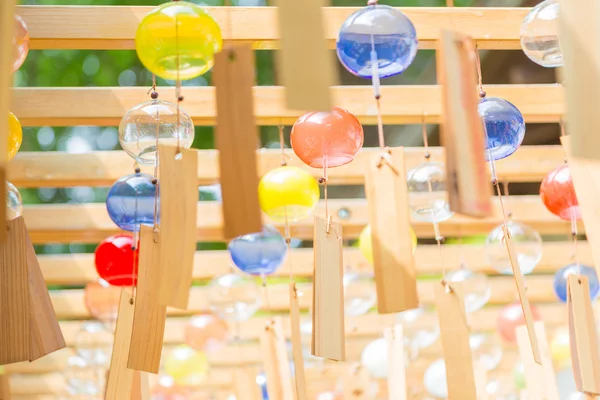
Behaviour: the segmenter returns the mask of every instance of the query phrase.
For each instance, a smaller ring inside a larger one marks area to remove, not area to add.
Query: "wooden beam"
[[[116,180],[133,172],[133,161],[124,151],[95,151],[90,153],[76,154],[61,152],[19,152],[10,163],[9,181],[19,187],[61,187],[84,186],[111,186]],[[509,157],[496,162],[498,176],[500,181],[515,182],[541,182],[547,173],[564,161],[564,151],[561,146],[523,146]],[[380,150],[373,148],[363,148],[352,163],[328,170],[328,184],[335,185],[342,184],[347,185],[364,184],[364,171],[369,158]],[[198,156],[198,186],[219,183],[218,153],[214,150],[200,150]],[[257,152],[258,174],[262,176],[271,170],[280,166],[281,158],[281,150],[263,149]],[[409,170],[424,162],[422,147],[406,147],[405,152],[406,167]],[[301,168],[310,173],[316,178],[321,177],[323,171],[308,166],[300,161],[292,150],[287,150],[288,165]],[[429,147],[432,162],[445,162],[444,149],[440,147]],[[153,173],[152,167],[142,166],[142,172]]]
[[[153,7],[110,6],[20,6],[17,11],[24,19],[30,31],[32,49],[94,49],[98,50],[119,49],[134,49],[134,40],[136,28],[141,20]],[[400,8],[414,23],[418,35],[419,47],[423,49],[433,49],[442,29],[453,29],[474,38],[479,48],[494,49],[520,49],[519,30],[522,20],[530,9],[505,7],[499,8],[471,8],[412,7]],[[277,11],[275,7],[205,7],[222,28],[225,41],[251,43],[255,49],[274,49],[279,47],[279,35]],[[325,23],[325,36],[330,48],[334,47],[339,28],[346,18],[359,8],[353,7],[326,7],[323,11],[323,19]]]
[[[47,284],[66,286],[82,286],[99,278],[95,268],[93,254],[55,254],[38,256],[41,268]],[[486,248],[482,245],[449,245],[443,247],[445,265],[448,270],[457,269],[463,260],[471,270],[492,274],[497,274],[486,259]],[[231,267],[230,253],[224,249],[213,251],[199,251],[195,253],[193,277],[196,281],[210,279],[215,276],[229,272]],[[536,274],[554,273],[571,262],[572,243],[567,241],[561,242],[548,242],[544,244],[542,260],[535,270]],[[416,250],[417,275],[421,276],[442,274],[442,267],[439,252],[436,245],[419,245]],[[313,248],[292,249],[292,262],[294,275],[300,277],[312,277]],[[357,247],[346,247],[344,251],[344,265],[352,271],[372,272],[372,267],[364,258]],[[578,244],[578,260],[585,265],[594,265],[589,244],[585,241]],[[271,277],[289,277],[289,263],[284,263]]]
[[[128,109],[148,99],[146,87],[66,87],[62,88],[17,88],[13,90],[13,112],[24,126],[67,126],[84,125],[117,126]],[[434,85],[421,86],[413,85],[381,86],[382,96],[389,100],[382,103],[382,117],[385,124],[400,124],[421,123],[425,114],[427,123],[438,123],[441,119],[441,87]],[[485,85],[488,97],[501,97],[513,103],[519,108],[527,122],[559,122],[564,112],[564,87],[554,84],[526,85]],[[303,111],[286,109],[284,87],[254,87],[255,114],[258,125],[268,125],[293,124]],[[337,86],[332,88],[333,103],[355,114],[363,124],[376,124],[377,116],[372,97],[372,89],[368,86]],[[215,87],[183,87],[183,93],[186,99],[182,107],[191,117],[196,125],[214,125],[216,117]],[[175,101],[174,91],[159,87],[160,99]]]
[[[64,204],[30,205],[25,207],[24,215],[33,243],[65,243],[69,242],[88,243],[97,243],[119,230],[109,217],[104,204]],[[557,218],[544,208],[538,196],[512,196],[504,201],[513,214],[513,218],[532,227],[542,234],[566,235],[570,229],[568,223]],[[499,202],[494,198],[492,216],[484,219],[476,219],[458,215],[440,224],[441,234],[447,236],[486,234],[503,220]],[[329,201],[329,210],[335,214],[341,210],[350,214],[347,219],[342,220],[345,238],[356,238],[368,222],[366,199],[336,199]],[[223,241],[220,204],[216,202],[198,202],[197,241]],[[300,239],[312,239],[312,220],[307,218],[292,225],[291,236]],[[418,237],[433,238],[432,224],[412,219],[412,225]],[[316,216],[324,213],[324,203],[322,200],[315,212]],[[278,228],[283,228],[281,224],[275,224]],[[581,233],[584,225],[580,224]]]

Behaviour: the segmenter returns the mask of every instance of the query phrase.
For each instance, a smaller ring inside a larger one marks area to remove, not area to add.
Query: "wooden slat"
[[[108,216],[105,204],[71,204],[35,205],[25,206],[24,215],[33,243],[58,243],[71,242],[98,243],[109,235],[117,233],[118,229]],[[538,196],[515,196],[506,201],[513,214],[514,219],[531,226],[542,234],[567,234],[569,227],[567,223],[557,218],[544,208]],[[494,198],[492,218],[477,219],[456,215],[451,219],[440,224],[441,234],[448,236],[479,234],[486,234],[502,221],[499,203]],[[349,211],[350,217],[342,222],[346,238],[356,238],[368,222],[366,199],[337,199],[329,201],[329,212],[337,213],[341,208]],[[199,202],[197,213],[197,241],[216,241],[223,240],[222,229],[222,217],[220,211],[220,204],[216,202]],[[293,225],[291,231],[292,238],[312,239],[313,219],[307,218]],[[430,223],[413,220],[412,225],[418,237],[433,237],[433,231]],[[322,200],[314,213],[321,216],[324,212],[324,204]],[[580,233],[584,231],[582,224]],[[280,229],[282,224],[276,224]]]
[[[80,289],[51,291],[51,296],[57,315],[59,319],[75,319],[90,318],[90,314],[84,304],[84,292]],[[552,288],[553,276],[548,275],[529,276],[527,280],[528,288],[528,297],[535,303],[543,303],[556,302],[556,296]],[[512,277],[508,276],[490,278],[491,293],[490,304],[506,304],[515,300],[516,296]],[[269,307],[266,306],[267,302],[264,293],[262,303],[265,311],[289,311],[289,296],[287,284],[272,284],[268,286]],[[200,287],[193,287],[190,291],[189,310],[167,309],[168,315],[188,315],[196,313],[209,311],[210,304],[205,290]],[[433,304],[433,286],[436,280],[418,281],[418,293],[422,304]],[[311,305],[312,288],[307,284],[298,286],[303,295],[299,299],[299,306],[303,309],[308,309]],[[369,291],[374,291],[374,287],[365,286],[361,289],[365,294]]]
[[[55,255],[42,255],[38,257],[47,284],[80,286],[98,279],[98,275],[94,266],[94,254],[57,254]],[[492,274],[497,272],[487,263],[485,246],[476,245],[444,245],[443,251],[447,270],[458,268],[463,259],[471,270]],[[204,280],[229,272],[231,267],[231,261],[229,251],[200,251],[195,253],[193,276],[195,280]],[[571,262],[572,242],[549,242],[543,245],[543,255],[539,265],[535,269],[535,274],[553,273]],[[442,267],[438,249],[436,245],[418,245],[416,252],[417,275],[424,275],[441,274]],[[313,269],[313,249],[292,249],[292,261],[294,276],[312,277]],[[344,248],[344,265],[352,271],[372,271],[372,267],[364,258],[358,248]],[[593,265],[590,246],[587,242],[579,242],[578,247],[578,256],[581,263],[587,265]],[[289,277],[289,266],[287,262],[271,276],[280,277]]]
[[[72,154],[64,152],[19,152],[9,165],[9,181],[18,187],[61,187],[84,186],[110,186],[118,179],[132,172],[132,160],[124,151],[97,151],[83,154]],[[498,176],[501,181],[518,182],[541,182],[547,173],[564,161],[564,151],[561,146],[523,146],[509,157],[496,162]],[[363,148],[352,163],[328,170],[328,184],[363,184],[365,168],[369,158],[380,150],[372,148]],[[198,185],[215,184],[219,180],[218,152],[214,150],[200,150],[198,154]],[[280,166],[281,154],[279,150],[263,149],[257,152],[258,174],[262,176],[271,170]],[[420,147],[404,147],[406,167],[410,170],[423,162],[424,149]],[[322,170],[309,167],[301,162],[292,151],[287,150],[288,165],[302,168],[317,178],[322,176]],[[440,147],[429,147],[432,162],[445,162],[444,149]],[[142,172],[153,173],[151,168],[142,166]]]
[[[18,88],[13,90],[13,111],[24,126],[64,126],[85,125],[116,126],[128,110],[147,98],[147,87],[104,87],[82,88],[65,87],[61,88]],[[424,86],[407,85],[403,86],[381,86],[381,95],[388,100],[382,103],[382,116],[385,124],[421,123],[425,114],[427,123],[439,123],[441,118],[441,87],[433,85]],[[538,85],[486,85],[487,97],[498,96],[510,101],[519,108],[527,122],[559,122],[564,112],[564,87],[554,84]],[[255,117],[259,125],[293,124],[303,112],[286,109],[284,87],[254,87]],[[376,124],[376,109],[371,102],[372,90],[369,86],[337,86],[332,88],[333,103],[356,115],[363,124]],[[184,87],[183,92],[186,99],[182,106],[197,125],[214,125],[216,114],[215,87]],[[162,100],[175,101],[174,91],[158,88]]]
[[[143,17],[153,7],[112,7],[90,6],[85,7],[51,6],[20,6],[17,11],[23,17],[28,27],[31,38],[31,49],[133,49],[136,28]],[[509,49],[520,49],[519,27],[529,8],[433,8],[429,7],[419,8],[400,8],[413,22],[417,31],[420,48],[433,48],[442,28],[457,30],[474,38],[480,48]],[[256,49],[270,49],[277,48],[279,34],[276,7],[249,8],[241,7],[206,7],[222,28],[225,41],[251,42]],[[329,8],[324,8],[325,36],[330,47],[334,47],[339,28],[345,19],[359,8],[343,7]]]

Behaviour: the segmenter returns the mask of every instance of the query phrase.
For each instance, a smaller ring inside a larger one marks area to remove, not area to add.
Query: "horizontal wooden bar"
[[[66,286],[80,286],[99,279],[95,268],[93,254],[55,254],[38,256],[41,268],[47,284]],[[459,268],[461,261],[467,264],[469,269],[489,274],[497,274],[487,260],[485,247],[478,245],[451,245],[443,246],[445,268],[450,270]],[[199,251],[195,254],[193,275],[195,280],[205,280],[229,272],[231,268],[231,260],[229,252],[225,250]],[[535,274],[553,273],[571,262],[572,243],[565,241],[563,242],[548,242],[544,244],[542,260],[535,270]],[[440,274],[443,269],[437,245],[418,245],[416,252],[417,275],[431,275]],[[294,249],[291,254],[294,276],[311,277],[313,272],[313,249],[306,248],[302,249]],[[364,258],[357,247],[344,248],[344,266],[352,271],[372,272],[372,267]],[[581,263],[587,265],[593,265],[590,246],[587,242],[579,242],[578,247],[578,256]],[[286,277],[290,274],[288,261],[284,263],[272,276],[279,277]]]
[[[108,215],[104,203],[93,204],[62,204],[30,205],[25,207],[24,214],[31,238],[34,243],[66,243],[70,242],[89,243],[98,243],[106,237],[119,231]],[[514,219],[531,226],[542,234],[553,235],[567,234],[570,230],[568,223],[558,218],[545,209],[538,196],[512,196],[505,200],[505,205],[512,213]],[[493,213],[491,217],[478,219],[457,215],[440,224],[441,233],[446,236],[452,236],[478,234],[486,234],[503,220],[498,200],[493,198]],[[345,239],[356,238],[369,221],[366,199],[336,199],[329,201],[329,210],[334,215],[340,213],[349,214],[348,218],[342,220]],[[197,241],[223,241],[220,204],[216,202],[198,202]],[[313,223],[311,218],[307,218],[291,225],[291,237],[302,239],[313,239]],[[418,237],[433,237],[433,229],[431,223],[413,220],[412,225]],[[324,202],[321,202],[314,212],[318,215],[325,215]],[[584,224],[579,224],[582,233]],[[283,228],[281,224],[276,224],[279,228]]]
[[[133,161],[124,151],[96,151],[91,153],[77,154],[62,152],[19,152],[11,162],[8,173],[10,181],[18,187],[61,187],[84,186],[110,186],[118,179],[133,172]],[[496,162],[498,178],[502,181],[513,182],[541,182],[547,173],[564,161],[564,151],[561,146],[522,146],[515,154]],[[381,150],[374,148],[363,148],[353,162],[340,167],[328,169],[328,183],[332,185],[343,184],[347,185],[364,184],[364,170],[372,155]],[[218,150],[199,150],[198,185],[205,185],[219,183]],[[258,170],[260,176],[280,166],[282,152],[272,149],[262,149],[257,152]],[[405,147],[405,163],[409,171],[424,162],[424,147]],[[286,152],[288,159],[288,165],[301,168],[318,178],[322,175],[322,170],[309,167],[298,159],[289,148]],[[430,147],[431,161],[445,163],[445,150],[441,147]],[[142,166],[142,171],[152,174],[152,167]]]
[[[115,126],[119,124],[124,114],[134,106],[149,99],[146,87],[104,87],[66,88],[16,88],[13,92],[12,110],[24,126],[67,126],[84,125]],[[406,85],[402,86],[382,86],[381,110],[384,124],[401,124],[420,123],[424,120],[428,123],[439,123],[441,112],[441,88],[435,85],[423,86]],[[563,86],[555,84],[537,85],[484,85],[489,97],[500,97],[512,102],[519,108],[527,122],[559,122],[565,111]],[[289,110],[285,107],[284,87],[254,87],[255,116],[259,125],[293,124],[303,111]],[[363,124],[377,124],[377,111],[370,86],[337,86],[332,89],[333,103],[355,114]],[[196,125],[215,125],[216,111],[214,87],[183,87],[183,94],[185,99],[181,106],[192,118]],[[158,91],[161,99],[175,101],[174,90],[160,87]]]
[[[146,13],[153,7],[109,6],[20,6],[17,11],[24,19],[29,29],[32,49],[134,49],[134,39],[137,26]],[[420,48],[433,49],[442,29],[452,29],[473,37],[479,47],[489,49],[520,49],[519,27],[529,8],[468,8],[412,7],[399,9],[413,21],[417,32]],[[205,7],[220,25],[224,40],[252,44],[255,49],[275,49],[279,47],[279,33],[276,7]],[[327,7],[322,10],[325,23],[325,35],[331,48],[334,48],[340,27],[347,17],[358,9],[350,7]]]

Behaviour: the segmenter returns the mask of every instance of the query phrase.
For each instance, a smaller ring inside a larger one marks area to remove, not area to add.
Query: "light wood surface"
[[[117,126],[126,112],[137,104],[148,99],[147,87],[95,87],[33,88],[14,88],[12,109],[24,126],[67,126],[84,125]],[[440,123],[442,110],[441,87],[434,85],[405,85],[401,86],[381,86],[381,96],[387,100],[382,102],[381,109],[384,124],[409,124],[421,123],[424,117],[428,123]],[[485,85],[488,97],[500,97],[514,103],[519,109],[527,122],[559,122],[564,112],[564,87],[554,84],[532,84],[528,85]],[[303,111],[286,109],[284,88],[276,86],[259,86],[253,88],[256,121],[260,125],[293,124]],[[336,86],[331,89],[334,104],[349,111],[358,117],[361,123],[369,125],[376,124],[376,109],[372,94],[372,88],[368,86]],[[195,125],[215,125],[216,116],[215,87],[183,87],[182,92],[185,97],[182,107],[190,115]],[[173,88],[158,87],[160,99],[175,102],[175,96]]]
[[[16,10],[24,19],[30,31],[32,49],[133,49],[136,26],[153,7],[141,7],[115,6],[111,7],[93,6],[74,7],[58,6],[21,6]],[[401,9],[413,22],[417,31],[420,48],[434,48],[442,28],[457,30],[474,38],[480,48],[507,49],[520,49],[519,27],[529,9],[505,7],[499,8],[467,8],[415,7]],[[278,48],[279,33],[276,7],[206,7],[209,12],[221,26],[224,39],[239,42],[251,42],[256,49],[269,49]],[[325,36],[330,47],[334,47],[339,27],[347,17],[358,9],[349,7],[323,8],[325,27]]]

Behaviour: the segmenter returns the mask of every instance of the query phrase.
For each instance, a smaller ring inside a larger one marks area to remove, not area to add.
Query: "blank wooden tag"
[[[281,318],[276,316],[272,321],[270,321],[260,335],[260,340],[267,382],[267,386],[269,397],[280,400],[294,400],[291,373],[288,360],[285,339]]]
[[[134,313],[134,305],[130,301],[132,294],[130,289],[123,288],[121,292],[118,314],[115,331],[112,355],[108,376],[105,400],[121,400],[130,398],[134,375],[134,371],[127,368]]]
[[[332,52],[329,50],[325,36],[324,21],[321,8],[326,6],[328,2],[321,0],[307,0],[299,1],[277,0],[279,35],[281,42],[280,50],[277,51],[278,71],[281,78],[281,82],[286,89],[286,105],[289,110],[330,111],[332,107],[332,96],[329,88],[337,84],[337,71]]]
[[[48,291],[45,280],[39,265],[35,250],[31,242],[28,234],[26,234],[26,253],[28,268],[29,289],[31,316],[30,328],[31,346],[30,361],[38,359],[48,354],[66,347],[66,344],[55,313]]]
[[[472,355],[470,345],[470,330],[467,324],[462,285],[455,283],[447,286],[440,284],[434,284],[435,298],[440,328],[440,333],[445,363],[449,400],[477,400],[475,381],[473,369]]]
[[[230,46],[215,55],[215,64],[212,75],[213,83],[216,89],[217,121],[215,139],[216,147],[219,151],[220,181],[222,194],[223,226],[224,239],[262,231],[261,212],[258,199],[258,187],[259,181],[257,169],[256,152],[258,145],[258,132],[255,119],[252,88],[255,81],[255,72],[253,51],[249,45],[242,46]]]
[[[569,275],[567,281],[567,304],[569,316],[569,330],[572,365],[577,391],[600,395],[600,361],[598,351],[597,334],[592,305],[590,298],[589,279],[582,275]]]
[[[600,154],[597,150],[600,146],[600,137],[597,133],[596,127],[600,124],[600,114],[596,110],[597,94],[600,89],[600,54],[596,49],[600,48],[600,2],[585,0],[560,1],[559,33],[560,47],[564,61],[564,73],[566,93],[567,116],[572,145],[572,154],[577,157],[600,160]]]
[[[166,307],[158,301],[158,294],[161,290],[159,256],[160,244],[160,234],[154,235],[153,227],[141,225],[138,276],[130,349],[127,368],[158,374],[162,351],[166,317]]]
[[[544,377],[542,365],[536,363],[534,359],[528,330],[526,325],[521,325],[516,328],[515,331],[520,357],[523,367],[528,394],[539,400],[546,400],[544,388]]]
[[[132,386],[130,400],[151,400],[151,396],[149,383],[148,376],[145,372],[134,371],[132,383]]]
[[[300,309],[298,299],[298,294],[296,284],[293,282],[289,284],[290,304],[291,339],[294,365],[294,369],[296,400],[307,400],[308,398],[306,392],[306,383],[302,345],[300,325]]]
[[[371,398],[369,392],[371,379],[368,370],[364,367],[360,365],[355,365],[352,369],[350,373],[348,373],[342,377],[343,399],[346,400],[367,400]]]
[[[161,282],[162,288],[158,294],[161,304],[187,310],[189,298],[189,292],[192,282],[193,260],[196,248],[198,187],[197,183],[198,163],[196,150],[180,149],[181,157],[176,159],[177,149],[173,146],[158,144],[159,151],[160,219],[160,248]]]
[[[490,216],[492,212],[491,199],[492,192],[484,155],[486,137],[483,123],[478,111],[479,98],[476,91],[477,79],[475,49],[472,39],[455,32],[444,30],[442,33],[439,48],[437,52],[437,64],[438,78],[442,88],[443,119],[441,126],[441,139],[446,151],[446,183],[450,208],[455,212],[479,218]]]
[[[257,400],[262,400],[263,398],[260,386],[256,384],[256,379],[258,372],[256,368],[248,367],[236,368],[234,371],[234,392],[236,399]]]
[[[531,348],[533,353],[533,359],[537,364],[541,364],[541,357],[534,326],[534,321],[529,300],[527,296],[524,278],[517,259],[515,248],[506,225],[503,225],[502,229],[503,229],[504,240],[507,250],[513,273],[513,277],[515,282],[528,332],[531,344]]]
[[[392,327],[384,329],[384,335],[387,341],[388,357],[388,375],[387,379],[388,387],[388,394],[389,400],[407,400],[406,374],[405,363],[404,338],[402,325],[397,324]]]
[[[328,230],[328,220],[315,216],[314,221],[314,264],[313,287],[313,324],[311,354],[315,356],[340,361],[345,361],[344,295],[343,282],[343,269],[342,254],[343,250],[342,227],[341,223],[331,222]]]
[[[403,148],[392,148],[389,154],[376,155],[371,158],[366,173],[365,187],[369,210],[369,219],[371,230],[374,267],[379,313],[395,313],[419,307],[410,221],[409,206]],[[383,157],[389,161],[382,163]]]
[[[0,365],[31,360],[31,329],[32,311],[29,286],[29,277],[27,257],[27,232],[23,217],[18,217],[7,222],[4,230],[8,229],[6,241],[0,245],[0,328]]]
[[[597,201],[600,197],[600,161],[580,159],[573,156],[571,150],[571,140],[570,136],[562,136],[561,141],[568,159],[568,163],[584,225],[587,241],[589,242],[597,274],[600,276],[600,202]]]
[[[10,389],[10,385],[8,376],[3,374],[0,374],[0,400],[11,400],[12,398]]]

